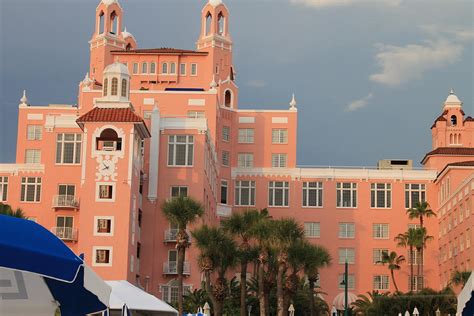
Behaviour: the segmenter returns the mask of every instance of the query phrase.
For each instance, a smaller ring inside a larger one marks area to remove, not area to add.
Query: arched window
[[[108,90],[108,79],[104,79],[103,87],[103,91],[104,97],[107,96]]]
[[[97,26],[99,26],[98,31],[99,29],[99,34],[102,34],[104,31],[104,13],[102,10],[99,15],[99,19],[98,21],[99,25]]]
[[[145,74],[148,72],[148,66],[146,62],[145,62],[143,63],[142,64],[142,73]]]
[[[453,134],[450,134],[450,141],[449,139],[450,144],[453,144],[454,143],[454,139]]]
[[[170,66],[170,73],[172,74],[176,74],[176,65],[175,63],[171,63]]]
[[[226,90],[225,93],[224,103],[225,107],[232,107],[232,94],[231,90]]]
[[[458,134],[458,144],[462,144],[461,135],[463,134]]]
[[[121,92],[121,96],[123,97],[127,97],[127,81],[126,79],[122,79]]]
[[[210,12],[208,12],[206,16],[205,34],[205,35],[209,35],[211,31],[212,20],[212,16]]]
[[[153,61],[150,65],[150,73],[154,74],[155,72],[156,74],[156,65]]]
[[[118,34],[118,17],[115,11],[113,11],[110,16],[110,33],[113,34]]]
[[[130,51],[132,48],[132,47],[131,43],[128,43],[126,47],[126,51]]]
[[[235,79],[234,71],[233,67],[230,67],[230,77],[231,81],[234,81]]]
[[[117,78],[113,78],[112,80],[111,91],[111,95],[113,96],[117,96],[118,94],[118,80]]]
[[[224,35],[225,31],[225,18],[221,11],[218,16],[218,34],[220,35]]]
[[[451,124],[452,126],[456,126],[457,124],[457,119],[456,115],[452,115],[451,118]]]
[[[162,66],[162,72],[163,74],[167,74],[168,72],[168,65],[167,63],[163,63]]]
[[[100,135],[96,140],[96,149],[102,151],[120,151],[122,148],[122,139],[120,138],[115,130],[110,128],[108,128],[103,131],[102,131]]]

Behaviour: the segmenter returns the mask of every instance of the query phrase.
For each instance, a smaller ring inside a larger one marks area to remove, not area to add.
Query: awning
[[[471,272],[471,274],[466,284],[461,292],[458,297],[457,314],[458,315],[466,316],[470,316],[474,315],[474,273]]]
[[[156,316],[173,316],[178,315],[178,311],[163,301],[124,280],[117,281],[105,281],[112,288],[112,292],[110,296],[109,307],[110,310],[121,310],[125,303],[130,311],[143,311],[148,313],[145,315]]]

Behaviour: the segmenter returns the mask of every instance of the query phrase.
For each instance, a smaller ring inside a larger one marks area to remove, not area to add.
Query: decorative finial
[[[124,32],[127,33],[127,29],[128,28],[124,27]]]
[[[450,95],[453,95],[454,94],[454,90],[452,87],[450,90]]]
[[[210,4],[214,7],[218,6],[218,5],[222,4],[222,0],[209,0],[209,4]]]
[[[295,97],[295,95],[293,92],[292,99],[289,104],[290,105],[290,109],[295,109],[297,104]]]
[[[23,90],[23,95],[21,99],[20,100],[22,105],[28,105],[27,101],[28,103],[28,100],[26,94],[26,90]]]

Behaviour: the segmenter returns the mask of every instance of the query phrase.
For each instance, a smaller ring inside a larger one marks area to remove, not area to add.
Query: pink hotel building
[[[453,270],[471,270],[474,262],[474,248],[471,244],[473,231],[474,165],[474,120],[463,112],[462,103],[453,92],[449,95],[432,127],[432,150],[422,159],[423,169],[413,169],[411,161],[382,160],[373,168],[298,168],[296,153],[298,109],[295,99],[291,100],[289,107],[275,110],[238,110],[238,90],[232,58],[232,41],[228,27],[229,11],[220,0],[210,0],[202,10],[201,30],[195,50],[165,48],[139,49],[133,35],[123,29],[123,10],[117,0],[102,0],[96,8],[95,30],[90,41],[90,71],[79,84],[78,105],[30,106],[25,93],[19,105],[18,138],[15,164],[0,164],[0,201],[22,208],[29,217],[53,232],[77,253],[84,253],[87,262],[106,280],[128,280],[167,301],[176,300],[176,271],[175,228],[163,217],[160,205],[171,196],[186,194],[203,202],[206,213],[200,223],[218,224],[221,219],[247,208],[268,208],[273,217],[294,217],[304,226],[309,239],[328,248],[334,263],[321,271],[320,284],[330,305],[334,297],[343,291],[340,284],[346,258],[350,264],[349,289],[354,295],[372,290],[394,291],[387,267],[376,264],[383,251],[394,250],[408,257],[406,248],[397,248],[393,238],[418,222],[406,217],[406,210],[419,200],[428,200],[438,217],[427,219],[428,232],[435,237],[425,252],[425,285],[437,289],[446,285]],[[191,246],[185,263],[186,285],[192,288],[200,287],[201,275],[197,262],[198,251]],[[396,273],[400,290],[409,289],[409,265],[404,263],[402,270]]]

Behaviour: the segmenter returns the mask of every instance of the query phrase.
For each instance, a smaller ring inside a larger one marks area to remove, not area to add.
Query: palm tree
[[[205,275],[205,287],[213,306],[214,316],[221,316],[223,312],[223,304],[228,294],[229,290],[227,280],[225,277],[228,270],[234,267],[237,261],[237,247],[235,241],[223,229],[212,227],[205,225],[193,231],[192,234],[201,253],[199,259],[200,266]],[[217,279],[211,284],[211,273],[217,272]]]
[[[458,270],[454,271],[451,277],[450,284],[455,284],[453,285],[464,287],[468,280],[471,274],[471,271],[456,271]]]
[[[177,269],[178,293],[178,306],[179,314],[183,315],[183,272],[186,248],[190,247],[189,237],[187,231],[187,226],[193,223],[204,214],[204,209],[201,203],[190,197],[178,196],[164,202],[162,206],[162,210],[166,218],[172,223],[178,226],[178,232],[176,238],[176,246],[178,254]]]
[[[418,218],[420,223],[420,227],[423,228],[424,226],[424,220],[425,216],[427,218],[436,216],[436,213],[431,210],[429,205],[427,201],[424,201],[420,202],[416,202],[414,207],[407,210],[406,212],[410,219],[413,219]]]
[[[369,312],[374,312],[374,302],[380,298],[383,297],[387,297],[389,296],[389,292],[387,292],[381,293],[377,291],[373,291],[371,292],[367,292],[367,296],[366,294],[362,294],[358,295],[358,299],[350,305],[354,305],[354,309],[355,315],[368,315],[372,314]]]
[[[424,272],[423,265],[424,257],[423,259],[424,249],[428,241],[434,240],[433,236],[428,235],[425,227],[421,228],[422,227],[415,229],[415,247],[420,257],[418,261],[418,278],[419,282],[421,280],[422,287],[424,287]]]
[[[21,208],[16,208],[18,209],[13,210],[11,206],[7,204],[0,203],[0,215],[4,215],[13,217],[25,219],[27,218],[25,214]]]
[[[252,246],[251,242],[253,238],[252,231],[255,225],[260,221],[268,217],[268,213],[267,210],[257,211],[259,210],[248,210],[242,213],[233,213],[231,217],[222,221],[222,225],[223,229],[231,234],[238,239],[239,256],[240,266],[240,316],[247,316],[246,304],[247,296],[247,273],[248,263],[254,260],[258,257],[258,250]]]
[[[407,247],[409,248],[409,252],[410,274],[410,291],[414,291],[414,281],[413,283],[414,269],[413,265],[414,263],[414,249],[416,245],[417,247],[417,236],[416,229],[414,228],[409,228],[407,232],[398,234],[393,240],[397,242],[397,246],[402,247]]]
[[[382,252],[382,259],[379,263],[383,264],[383,265],[387,264],[391,274],[391,276],[396,292],[399,292],[399,290],[396,283],[394,275],[394,270],[400,270],[400,264],[404,262],[406,258],[402,255],[398,255],[395,251],[391,251],[390,253],[384,252]]]

